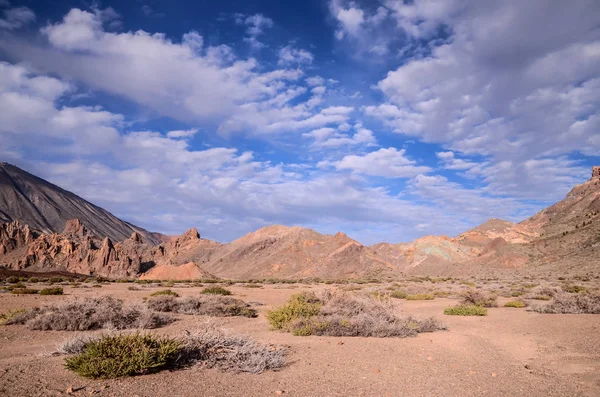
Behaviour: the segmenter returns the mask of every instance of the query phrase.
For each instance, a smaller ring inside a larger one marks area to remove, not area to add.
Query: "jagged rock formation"
[[[7,223],[15,220],[28,225],[33,229],[46,233],[59,233],[63,231],[68,220],[77,219],[94,235],[100,238],[108,237],[114,241],[121,241],[130,236],[132,232],[137,232],[147,243],[156,244],[161,243],[161,235],[149,232],[141,228],[123,221],[119,219],[107,211],[87,201],[76,195],[8,163],[0,163],[0,223]]]

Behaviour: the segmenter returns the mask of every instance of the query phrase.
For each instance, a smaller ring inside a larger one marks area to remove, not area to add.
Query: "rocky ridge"
[[[598,269],[600,246],[600,167],[594,167],[591,179],[573,188],[565,199],[518,224],[496,219],[492,219],[456,237],[426,236],[409,243],[363,245],[344,234],[324,235],[310,229],[277,225],[267,226],[226,244],[201,238],[197,228],[156,245],[149,244],[142,234],[134,230],[127,239],[117,242],[110,238],[99,239],[79,220],[69,220],[61,233],[44,233],[18,221],[0,224],[0,264],[12,269],[43,271],[56,270],[112,277],[138,277],[146,279],[181,279],[218,277],[239,279],[258,278],[346,278],[375,277],[405,273],[440,275],[484,274],[497,271],[543,271],[558,268],[579,272]]]

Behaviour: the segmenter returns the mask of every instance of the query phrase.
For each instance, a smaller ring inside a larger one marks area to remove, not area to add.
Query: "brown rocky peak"
[[[131,240],[138,243],[142,243],[142,239],[141,235],[137,232],[133,232],[131,236],[130,235],[130,240]]]
[[[87,229],[79,219],[71,219],[66,222],[63,232],[64,235],[70,237],[77,237],[82,238],[89,234]]]
[[[199,240],[200,238],[200,234],[196,228],[192,228],[187,231],[182,235],[181,235],[179,239],[180,241],[184,241]]]
[[[592,179],[600,179],[600,166],[593,166],[592,169]]]
[[[337,232],[334,237],[337,238],[344,238],[348,236],[343,232]]]

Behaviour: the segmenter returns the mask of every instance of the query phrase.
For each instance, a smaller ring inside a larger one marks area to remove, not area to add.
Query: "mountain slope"
[[[160,237],[145,230],[121,220],[105,210],[68,191],[61,188],[8,163],[0,163],[0,222],[18,221],[44,233],[59,233],[63,231],[68,220],[77,219],[92,233],[100,238],[108,237],[116,242],[126,239],[134,232],[138,232],[146,243],[156,244],[160,242]]]
[[[209,272],[220,277],[233,278],[299,278],[312,277],[335,278],[354,278],[380,274],[398,269],[378,256],[372,249],[361,244],[341,233],[334,235],[324,235],[307,228],[271,225],[250,233],[228,244],[221,244],[199,238],[196,229],[189,230],[181,237],[161,245],[163,254],[155,258],[158,268],[164,263],[176,265],[182,265],[188,262],[196,263]]]

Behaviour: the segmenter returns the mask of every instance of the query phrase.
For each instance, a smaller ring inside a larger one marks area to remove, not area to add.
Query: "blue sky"
[[[596,1],[552,2],[539,0],[490,3],[473,0],[387,1],[160,1],[105,2],[0,0],[0,158],[18,165],[76,193],[127,220],[154,231],[175,235],[196,226],[204,237],[229,241],[269,223],[307,226],[324,233],[344,232],[364,243],[407,241],[428,234],[455,235],[492,217],[520,221],[561,198],[575,185],[589,178],[592,166],[600,161],[600,8]]]

